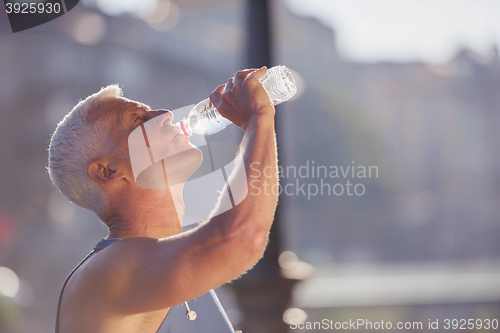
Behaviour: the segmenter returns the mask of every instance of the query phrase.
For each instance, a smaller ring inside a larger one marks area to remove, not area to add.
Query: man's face
[[[150,150],[155,157],[155,162],[159,162],[163,158],[169,185],[175,185],[186,181],[192,173],[194,173],[201,163],[202,157],[201,152],[193,145],[189,142],[189,137],[182,134],[176,126],[172,125],[172,121],[174,116],[170,111],[162,110],[158,110],[152,111],[147,105],[121,98],[107,101],[102,106],[107,110],[103,120],[109,124],[110,132],[110,137],[114,139],[117,145],[117,151],[123,151],[128,150],[128,138],[131,132],[137,129],[144,133],[145,131]]]

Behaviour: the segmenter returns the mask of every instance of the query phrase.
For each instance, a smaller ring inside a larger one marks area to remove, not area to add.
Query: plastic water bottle
[[[209,98],[198,103],[190,112],[188,117],[176,124],[184,135],[190,136],[194,133],[202,135],[210,135],[218,132],[222,130],[232,122],[221,116]],[[279,104],[289,99],[294,96],[297,90],[293,76],[286,66],[276,66],[269,69],[259,80],[268,94],[273,105]]]

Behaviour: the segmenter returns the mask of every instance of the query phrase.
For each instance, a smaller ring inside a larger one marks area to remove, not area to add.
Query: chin
[[[168,182],[170,187],[171,186],[186,182],[188,179],[198,168],[200,166],[203,159],[202,152],[195,146],[189,143],[189,147],[182,151],[165,159],[164,159]]]

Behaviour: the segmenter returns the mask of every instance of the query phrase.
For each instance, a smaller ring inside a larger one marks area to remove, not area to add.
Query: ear
[[[115,160],[108,156],[106,156],[95,160],[90,163],[87,168],[87,173],[90,178],[95,181],[102,184],[109,184],[114,181],[125,178],[125,173],[119,169],[119,164]]]

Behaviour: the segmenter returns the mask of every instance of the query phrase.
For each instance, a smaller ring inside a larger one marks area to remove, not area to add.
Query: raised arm
[[[273,222],[277,201],[276,191],[269,191],[278,183],[277,170],[276,138],[274,128],[274,119],[275,111],[265,91],[258,80],[267,70],[263,68],[257,71],[249,70],[239,72],[224,86],[219,86],[211,96],[213,102],[221,114],[243,129],[244,133],[241,147],[243,159],[237,159],[236,167],[229,179],[231,192],[244,191],[249,188],[248,194],[242,202],[226,214],[222,214],[219,223],[241,231],[245,234],[255,235],[257,241],[263,235],[265,240],[262,250],[267,243],[267,235]],[[237,177],[244,167],[246,174],[246,184],[238,184],[241,177]],[[219,214],[218,208],[215,208],[213,215]],[[211,219],[218,222],[218,218]]]
[[[218,111],[244,130],[244,136],[241,144],[242,156],[235,168],[236,173],[245,167],[248,183],[252,182],[252,189],[241,203],[229,211],[213,216],[193,230],[176,236],[157,240],[152,238],[137,238],[125,239],[114,244],[109,248],[107,258],[119,257],[120,261],[115,263],[103,262],[103,265],[110,265],[114,276],[121,276],[111,285],[104,292],[112,307],[124,315],[157,310],[172,306],[194,298],[239,276],[255,265],[262,256],[268,241],[268,234],[273,221],[278,197],[271,192],[264,189],[278,183],[276,145],[274,127],[274,108],[258,79],[267,70],[263,68],[259,70],[250,70],[240,71],[224,85],[220,86],[212,93],[211,98]],[[237,184],[234,174],[229,178],[235,183],[230,186],[233,191],[244,184]]]

